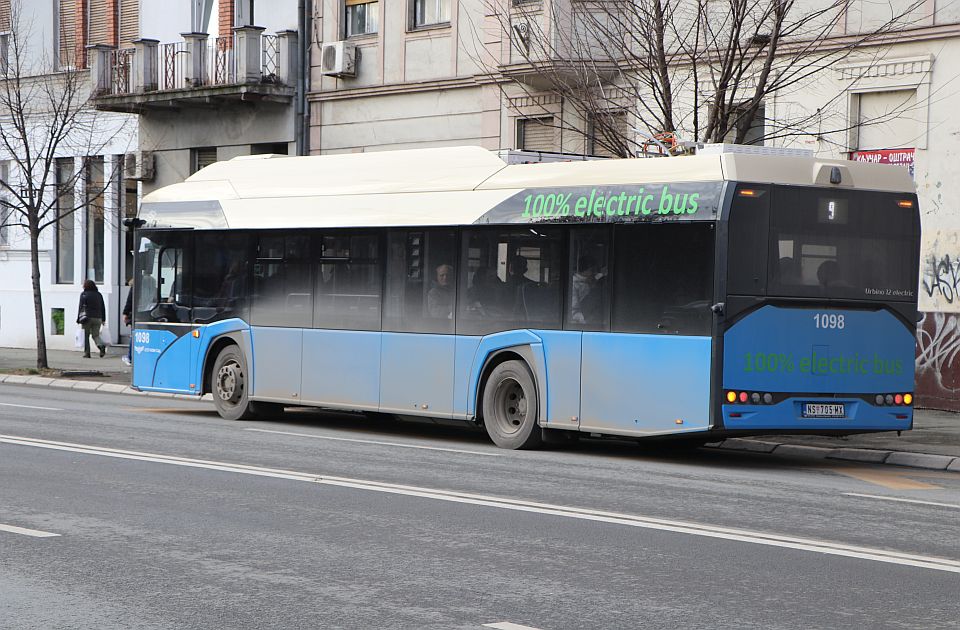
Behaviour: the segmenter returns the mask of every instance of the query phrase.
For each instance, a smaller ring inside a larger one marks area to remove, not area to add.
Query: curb
[[[813,459],[828,459],[899,466],[931,470],[947,471],[960,473],[960,457],[901,451],[851,448],[847,447],[831,448],[809,446],[740,438],[730,438],[709,444],[707,448]],[[129,386],[93,381],[58,379],[43,377],[0,374],[0,383],[24,384],[37,386],[132,395],[198,401],[212,401],[212,394],[205,394],[201,397],[189,395],[138,391]]]
[[[729,438],[707,446],[714,448],[744,452],[771,454],[781,456],[836,460],[889,465],[943,471],[960,472],[960,457],[912,452],[843,447],[833,448],[809,446],[740,438]]]
[[[197,401],[208,401],[212,400],[211,394],[205,394],[201,397],[191,395],[154,392],[144,392],[138,391],[129,386],[115,383],[69,379],[59,379],[37,376],[27,376],[0,374],[0,383],[22,384],[73,390],[92,391],[141,396],[149,396],[159,398],[172,398]]]

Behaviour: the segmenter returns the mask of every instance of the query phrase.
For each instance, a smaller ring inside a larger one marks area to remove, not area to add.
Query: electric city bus
[[[295,406],[451,419],[481,424],[495,443],[504,448],[533,448],[548,438],[586,433],[635,438],[674,437],[701,443],[733,435],[787,432],[832,435],[911,429],[920,226],[915,188],[905,168],[784,155],[755,155],[732,152],[662,159],[630,159],[509,165],[496,154],[476,146],[313,157],[251,156],[218,163],[145,197],[136,234],[133,385],[140,391],[211,395],[220,415],[229,419],[268,418]]]

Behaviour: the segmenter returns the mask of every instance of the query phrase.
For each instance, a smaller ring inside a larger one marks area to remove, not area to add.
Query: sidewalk
[[[105,358],[98,358],[96,347],[93,350],[91,359],[82,358],[82,351],[48,350],[48,364],[52,370],[68,372],[62,378],[82,378],[90,380],[104,380],[130,385],[131,368],[123,364],[121,358],[127,351],[126,346],[108,346]],[[22,374],[36,367],[36,349],[0,348],[0,374],[15,372]],[[101,372],[102,376],[85,375],[71,376],[70,371],[94,371]]]
[[[728,439],[711,445],[717,448],[796,457],[836,459],[960,472],[960,414],[941,411],[916,409],[913,430],[898,435],[894,432],[865,434],[842,437],[831,437],[804,435],[781,435]],[[47,359],[51,369],[66,372],[62,374],[38,375],[27,372],[36,365],[36,350],[0,348],[0,382],[21,383],[41,386],[95,390],[174,398],[174,394],[142,394],[130,389],[131,368],[122,363],[121,358],[126,351],[125,346],[112,346],[104,358],[83,359],[80,351],[49,350]],[[80,374],[73,376],[69,371],[98,371],[100,375]],[[179,398],[197,399],[191,396],[175,395]]]

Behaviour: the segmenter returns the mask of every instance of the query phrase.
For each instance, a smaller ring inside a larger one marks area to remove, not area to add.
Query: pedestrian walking
[[[127,283],[130,288],[128,292],[125,304],[122,311],[123,321],[126,326],[131,327],[132,325],[132,313],[133,283],[132,279]],[[131,329],[131,337],[129,342],[127,352],[122,358],[123,363],[127,365],[131,365],[132,349],[133,342]]]
[[[78,309],[77,323],[81,325],[84,331],[83,358],[91,358],[89,342],[91,337],[98,348],[100,357],[105,357],[106,347],[100,336],[100,330],[105,321],[105,307],[103,299],[94,281],[88,279],[84,282]]]

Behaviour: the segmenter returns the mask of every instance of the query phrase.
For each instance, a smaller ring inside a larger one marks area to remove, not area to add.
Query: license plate
[[[843,404],[805,403],[803,407],[803,417],[826,418],[841,418],[845,417],[845,409]]]

